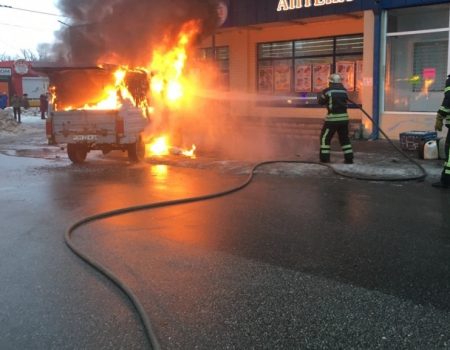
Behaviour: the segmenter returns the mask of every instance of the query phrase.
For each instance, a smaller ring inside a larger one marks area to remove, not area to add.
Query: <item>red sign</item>
[[[423,71],[423,79],[426,80],[435,80],[436,76],[436,69],[434,68],[424,68]]]

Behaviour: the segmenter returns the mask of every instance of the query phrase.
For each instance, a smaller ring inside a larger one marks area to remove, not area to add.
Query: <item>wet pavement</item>
[[[122,278],[138,296],[147,311],[163,349],[245,349],[249,348],[286,349],[450,349],[450,220],[449,213],[450,192],[431,188],[430,183],[438,178],[443,161],[419,160],[429,174],[425,181],[389,182],[352,180],[335,174],[329,169],[315,164],[272,164],[259,168],[252,183],[237,193],[207,201],[134,213],[94,222],[74,232],[74,242]],[[1,220],[0,241],[0,349],[148,349],[141,324],[129,302],[115,286],[71,253],[64,243],[63,234],[70,224],[88,215],[129,206],[213,193],[243,183],[256,160],[216,157],[213,153],[199,154],[197,159],[187,159],[173,156],[149,160],[141,164],[131,164],[120,151],[104,156],[100,153],[89,154],[87,163],[81,166],[72,165],[61,148],[47,145],[39,127],[33,132],[0,138],[0,169],[3,179],[0,189]],[[384,176],[409,176],[418,174],[418,170],[383,141],[354,141],[356,164],[343,165],[340,152],[333,153],[333,166],[343,171]],[[312,143],[308,141],[284,158],[315,161]]]

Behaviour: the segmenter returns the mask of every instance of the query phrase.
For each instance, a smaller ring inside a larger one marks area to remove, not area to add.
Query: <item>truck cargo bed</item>
[[[107,144],[127,144],[136,142],[137,138],[147,125],[148,121],[143,115],[141,109],[134,107],[124,107],[119,110],[74,110],[53,112],[51,119],[54,141],[57,143],[78,143],[82,142],[86,143]],[[122,125],[120,134],[117,128],[120,123]]]
[[[108,143],[117,143],[116,130],[116,120],[118,117],[118,110],[74,110],[72,111],[52,112],[52,122],[55,141],[58,143],[72,143],[85,142]]]

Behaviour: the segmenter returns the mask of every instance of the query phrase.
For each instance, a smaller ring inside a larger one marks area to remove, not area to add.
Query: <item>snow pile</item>
[[[3,133],[17,133],[21,131],[21,126],[14,120],[14,116],[12,107],[8,107],[3,110],[0,109],[0,132]]]
[[[27,110],[22,109],[21,118],[22,123],[20,124],[14,120],[14,116],[12,107],[8,107],[4,109],[5,110],[0,109],[0,135],[9,135],[25,133],[33,133],[39,130],[44,130],[45,123],[40,117],[39,111],[35,108],[31,108]]]

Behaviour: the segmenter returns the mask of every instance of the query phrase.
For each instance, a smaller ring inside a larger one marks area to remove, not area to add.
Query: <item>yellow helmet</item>
[[[330,83],[341,83],[342,80],[339,74],[334,73],[329,76],[329,79],[328,79]]]

